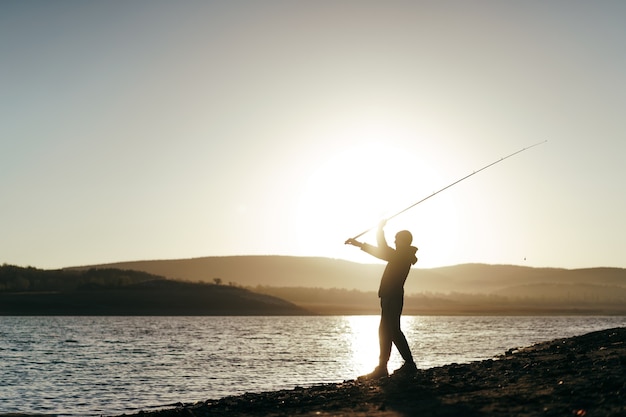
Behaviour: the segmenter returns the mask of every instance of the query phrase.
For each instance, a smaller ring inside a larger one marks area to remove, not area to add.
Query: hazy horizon
[[[2,196],[0,263],[50,268],[144,260],[257,255],[325,257],[371,264],[369,256],[342,242],[396,212],[468,174],[515,151],[544,140],[548,142],[487,169],[388,222],[388,241],[401,228],[413,232],[420,269],[474,263],[563,268],[626,267],[626,194],[623,189],[626,126],[621,112],[626,106],[625,3],[569,1],[504,3],[496,1],[406,2],[402,1],[288,2],[273,0],[262,2],[88,2],[61,0],[53,2],[0,2],[0,52],[3,57],[0,138],[0,192]],[[371,232],[362,239],[374,243]]]
[[[385,262],[374,258],[368,257],[361,259],[340,258],[336,257],[309,255],[256,254],[238,254],[234,255],[214,255],[174,258],[140,259],[123,259],[115,261],[98,263],[63,265],[59,269],[88,267],[96,265],[101,266],[132,263],[151,262],[184,261],[198,260],[206,258],[263,257],[280,257],[303,258],[321,258],[323,259],[345,261],[362,265],[384,265]],[[560,269],[571,270],[612,268],[625,269],[626,267],[603,265],[587,266],[572,268],[557,266],[541,266],[525,265],[523,262],[518,264],[506,263],[470,262],[437,265],[435,266],[423,266],[419,262],[412,266],[411,269],[432,269],[445,268],[469,265],[503,266],[524,267],[540,269]],[[37,267],[34,265],[16,265],[25,267],[28,266]]]

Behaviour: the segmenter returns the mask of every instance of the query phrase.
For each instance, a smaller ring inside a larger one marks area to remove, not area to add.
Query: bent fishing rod
[[[405,212],[423,202],[431,198],[449,188],[478,173],[490,167],[524,151],[531,148],[538,146],[547,142],[546,140],[526,147],[508,155],[497,160],[461,178],[437,191],[422,199],[398,212],[386,218],[385,221],[387,221]],[[373,227],[368,229],[348,240],[355,240],[375,228]]]

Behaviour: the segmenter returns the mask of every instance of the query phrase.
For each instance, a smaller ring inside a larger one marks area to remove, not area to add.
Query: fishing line
[[[461,178],[424,198],[409,206],[385,219],[385,221],[392,219],[434,196],[451,187],[476,174],[490,167],[524,151],[531,148],[538,146],[547,142],[546,140],[526,147],[508,155],[497,160]],[[355,236],[351,239],[356,239],[360,237],[375,228],[372,227]]]

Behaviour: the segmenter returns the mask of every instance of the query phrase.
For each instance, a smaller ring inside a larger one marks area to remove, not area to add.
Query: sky
[[[398,230],[409,229],[419,250],[417,267],[429,268],[466,263],[508,264],[558,268],[626,267],[626,163],[626,81],[626,2],[617,1],[288,1],[0,1],[0,264],[53,268],[123,261],[241,255],[321,256],[363,262],[374,260],[344,241],[465,176],[516,151],[543,142],[466,179],[390,220],[384,228],[389,242]],[[375,233],[369,232],[359,239],[375,243]]]

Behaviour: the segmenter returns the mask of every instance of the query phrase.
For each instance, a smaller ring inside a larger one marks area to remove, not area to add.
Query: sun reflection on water
[[[344,317],[347,325],[344,338],[347,338],[351,351],[352,364],[351,368],[361,375],[371,372],[378,363],[379,352],[378,329],[380,317],[376,315],[368,316],[348,316]],[[388,366],[390,372],[402,365],[402,360],[394,346]]]
[[[345,336],[348,340],[352,355],[352,368],[360,375],[370,372],[376,365],[378,361],[378,353],[379,347],[377,334],[378,330],[379,316],[348,316],[344,318],[348,324]]]

